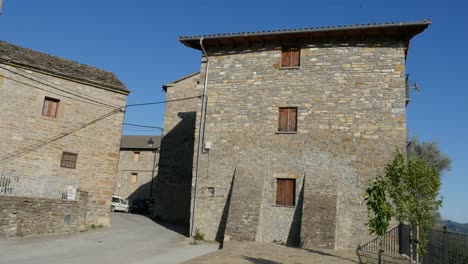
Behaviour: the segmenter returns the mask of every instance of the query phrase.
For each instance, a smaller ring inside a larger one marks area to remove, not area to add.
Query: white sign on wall
[[[76,190],[77,192],[76,186],[74,186],[70,185],[69,187],[68,185],[67,199],[70,200],[75,200],[76,198]]]

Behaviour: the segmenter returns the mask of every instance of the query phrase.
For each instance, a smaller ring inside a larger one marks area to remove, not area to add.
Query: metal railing
[[[392,229],[386,232],[382,237],[382,248],[383,252],[390,253],[398,254],[400,253],[399,242],[400,238],[399,233],[399,226],[397,226]],[[379,249],[379,241],[378,237],[357,248],[360,250],[371,252],[378,253]]]
[[[423,258],[423,263],[434,264],[447,264],[451,263],[462,264],[468,264],[468,235],[457,233],[450,232],[445,229],[443,230],[432,230],[428,235],[427,254]]]
[[[34,178],[22,176],[10,175],[0,172],[0,195],[16,196],[23,197],[34,197],[58,199],[76,200],[77,182],[71,182],[59,179],[52,179],[43,177]]]

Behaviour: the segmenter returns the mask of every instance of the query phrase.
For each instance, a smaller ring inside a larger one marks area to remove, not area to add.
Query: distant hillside
[[[448,220],[441,220],[441,225],[443,226],[447,226],[447,229],[452,232],[467,234],[468,236],[468,223],[463,224],[456,222]]]

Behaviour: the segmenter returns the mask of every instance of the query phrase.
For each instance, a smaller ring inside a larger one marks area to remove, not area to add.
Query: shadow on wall
[[[233,190],[235,177],[236,170],[235,168],[232,178],[229,191],[228,194],[221,218],[219,223],[217,232],[215,240],[220,243],[219,245],[219,249],[222,249],[223,247],[225,234],[227,222],[229,214],[229,209],[231,201],[232,193]]]
[[[187,236],[190,220],[190,210],[191,198],[192,176],[194,151],[196,116],[196,112],[179,112],[178,117],[182,120],[162,137],[161,142],[158,173],[154,180],[153,193],[154,201],[154,210],[151,214],[152,218],[162,221],[174,223],[182,223],[187,226]]]
[[[292,222],[290,228],[286,244],[289,246],[297,247],[301,247],[302,246],[301,239],[302,219],[303,205],[304,196],[305,180],[305,176],[304,176],[296,207],[294,213]]]

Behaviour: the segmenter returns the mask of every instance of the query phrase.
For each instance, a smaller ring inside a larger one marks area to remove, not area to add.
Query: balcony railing
[[[21,197],[33,197],[57,199],[76,200],[77,182],[67,181],[59,179],[53,179],[45,177],[38,177],[36,178],[4,174],[6,173],[0,173],[0,195],[16,196]]]

